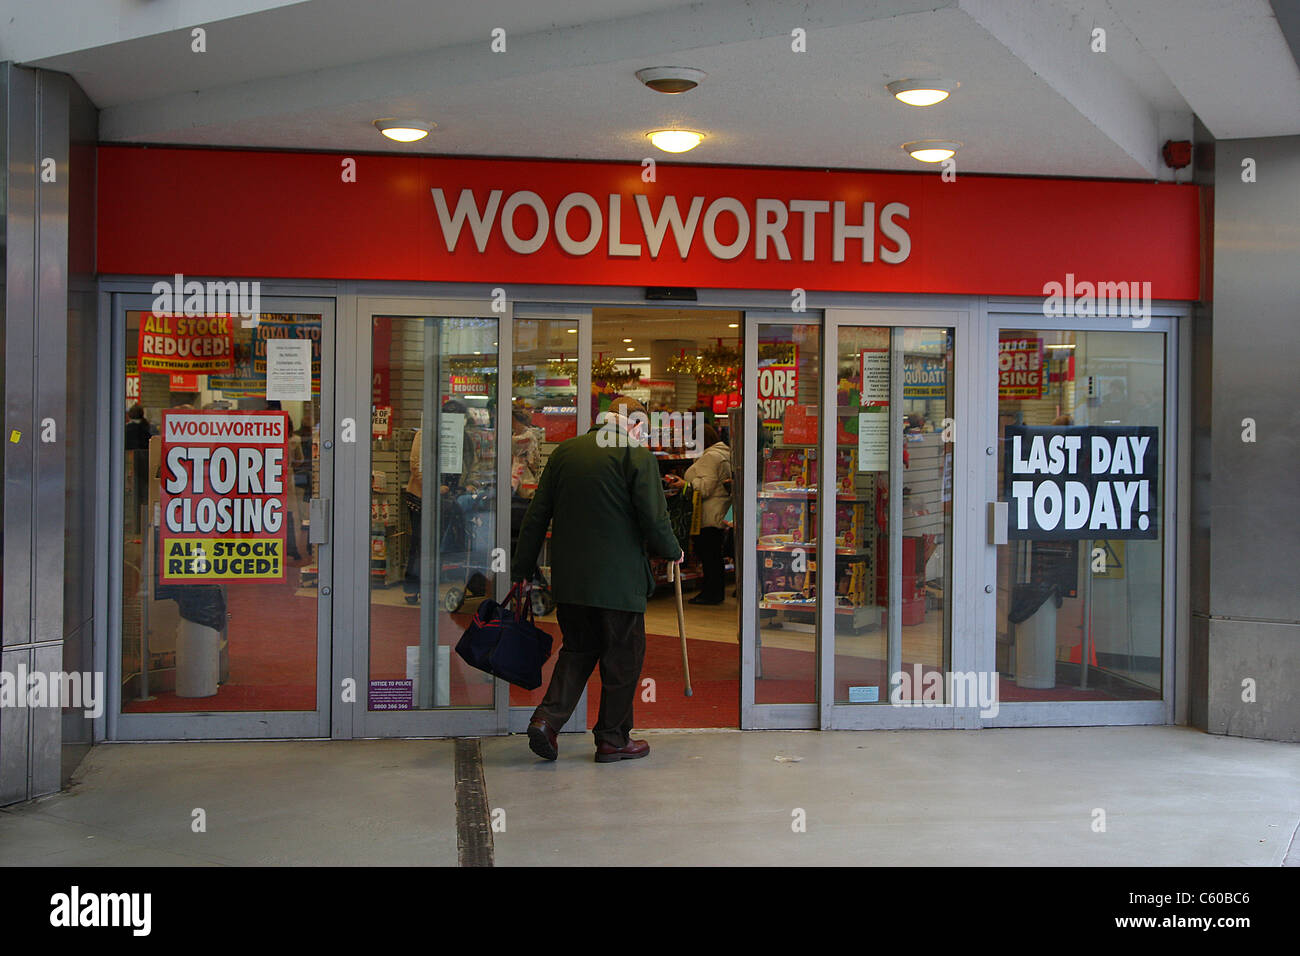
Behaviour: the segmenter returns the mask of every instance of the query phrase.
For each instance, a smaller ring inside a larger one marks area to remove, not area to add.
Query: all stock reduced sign
[[[288,516],[286,510],[289,422],[287,413],[275,410],[228,412],[163,411],[162,416],[161,519],[160,563],[162,580],[175,583],[249,579],[282,579],[285,575],[284,555]]]
[[[1065,427],[1008,426],[1005,431],[1004,458],[1004,498],[1010,503],[1008,538],[1040,540],[1113,539],[1157,539],[1159,529],[1157,497],[1158,458],[1158,428],[1154,426],[1087,426]]]

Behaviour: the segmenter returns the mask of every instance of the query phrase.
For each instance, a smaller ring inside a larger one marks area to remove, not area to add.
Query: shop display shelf
[[[816,496],[817,492],[816,487],[805,487],[807,488],[788,489],[776,491],[759,491],[757,497],[761,499],[794,500],[807,500]]]

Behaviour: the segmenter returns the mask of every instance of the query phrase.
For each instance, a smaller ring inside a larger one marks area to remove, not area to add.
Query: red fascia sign
[[[203,412],[167,410],[162,413],[161,524],[159,562],[162,581],[175,583],[285,578],[284,549],[289,518],[286,504],[289,452],[289,417],[284,411]]]
[[[1152,298],[1194,300],[1200,292],[1200,189],[1190,185],[965,175],[950,183],[934,173],[895,173],[658,164],[649,183],[640,162],[608,163],[103,146],[98,149],[98,258],[104,274],[242,276],[333,279],[743,288],[1043,296],[1069,274],[1090,282],[1149,281]],[[356,160],[356,181],[342,181],[342,163]],[[330,236],[329,241],[302,241],[304,236]]]

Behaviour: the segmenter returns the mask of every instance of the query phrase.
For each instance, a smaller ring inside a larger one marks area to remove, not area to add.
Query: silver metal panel
[[[60,787],[62,758],[61,739],[62,714],[57,697],[61,688],[50,687],[52,695],[45,706],[29,710],[30,732],[29,799],[58,791]],[[62,672],[62,642],[37,645],[32,650],[33,671],[48,675]]]
[[[363,503],[369,484],[369,438],[364,441],[336,442],[333,452],[331,555],[353,556],[351,560],[332,560],[332,622],[334,626],[326,668],[327,702],[330,719],[328,735],[338,740],[354,737],[357,703],[342,700],[343,681],[350,678],[361,684],[356,661],[366,661],[367,643],[364,637],[351,639],[343,635],[368,635],[369,593],[368,575],[354,558],[368,543],[368,503]],[[369,317],[358,316],[355,295],[345,294],[336,299],[335,370],[331,417],[322,417],[322,427],[328,424],[337,440],[343,418],[351,417],[356,423],[368,419],[372,397],[371,378],[372,325]]]
[[[30,712],[26,707],[5,707],[0,713],[0,806],[29,799],[28,756],[29,752]],[[16,674],[20,667],[30,672],[32,653],[28,647],[14,650],[7,650],[0,654],[0,668],[11,674]]]
[[[823,575],[829,570],[833,581],[836,573],[835,534],[837,479],[838,371],[839,313],[833,310],[826,313],[822,328],[820,409],[819,414],[819,443],[821,449],[818,488],[817,566],[819,570],[818,594],[834,593],[833,587],[828,589]],[[836,726],[835,675],[835,614],[833,608],[818,616],[818,658],[817,685],[822,691],[818,696],[818,729],[831,729]]]
[[[98,504],[95,510],[93,531],[94,577],[93,643],[92,665],[95,671],[105,675],[106,694],[114,687],[109,661],[110,581],[114,567],[113,550],[110,546],[110,527],[121,527],[121,514],[117,515],[118,525],[112,525],[115,501],[119,507],[123,497],[112,490],[116,469],[100,467],[96,470],[95,496]],[[111,371],[116,353],[112,333],[112,295],[101,293],[96,296],[97,312],[97,335],[96,372],[99,396],[108,395],[110,400],[96,402],[93,426],[94,458],[96,462],[109,462],[113,425],[110,410],[125,407],[124,395],[118,396]],[[108,723],[114,710],[106,699],[103,713],[94,719],[92,739],[96,741],[107,739]],[[123,382],[116,387],[125,390]]]
[[[36,402],[33,440],[37,442],[34,494],[33,564],[34,640],[59,642],[63,639],[66,479],[69,435],[67,429],[68,272],[69,148],[68,82],[65,77],[41,71],[38,75],[39,126],[38,153],[41,163],[54,160],[55,182],[47,182],[37,175],[38,230],[37,234],[38,272],[36,323]],[[44,441],[47,423],[53,425],[56,441]]]
[[[816,728],[818,719],[818,705],[814,703],[805,704],[757,704],[752,707],[749,726],[742,722],[743,729],[794,730]]]
[[[108,695],[103,731],[105,740],[118,740],[118,718],[121,711],[122,667],[123,576],[124,546],[124,461],[122,466],[107,467],[107,518],[105,532],[108,562],[103,586],[107,614],[104,620],[105,640],[102,646]],[[125,448],[124,415],[109,415],[109,409],[125,408],[125,375],[112,374],[112,370],[125,368],[125,314],[127,294],[101,294],[101,328],[106,330],[110,346],[109,373],[105,379],[110,400],[105,405],[103,420],[108,441],[103,461],[112,461],[110,449]]]
[[[513,465],[513,426],[511,417],[513,385],[513,302],[506,301],[507,312],[497,319],[498,365],[497,398],[496,508],[496,546],[505,557],[507,571],[495,573],[493,577],[497,599],[503,600],[511,585],[509,567],[513,557],[510,553],[511,515],[512,500],[510,482]],[[509,732],[511,719],[509,702],[510,684],[497,679],[494,688],[494,710],[496,717],[495,731],[498,735]]]
[[[956,708],[948,704],[941,706],[881,705],[838,705],[835,709],[835,730],[945,729],[951,729],[958,726],[958,718],[963,708]]]
[[[902,670],[901,625],[902,613],[901,601],[902,567],[902,445],[904,437],[900,425],[903,385],[903,328],[893,327],[891,331],[890,415],[893,419],[890,424],[888,545],[887,664],[886,672],[892,696],[894,675]]]
[[[736,546],[737,553],[745,556],[740,565],[741,570],[739,586],[741,663],[740,696],[740,726],[744,729],[754,729],[765,725],[759,722],[755,696],[757,610],[755,604],[757,589],[756,561],[750,556],[756,554],[757,534],[755,519],[741,522],[739,539]],[[744,319],[744,356],[742,394],[749,397],[757,394],[758,316],[747,313]],[[747,460],[741,462],[742,500],[747,503],[757,499],[758,482],[755,464]],[[746,409],[741,447],[748,459],[757,447],[757,416]]]
[[[1163,701],[1054,701],[1050,702],[1033,702],[1001,703],[998,715],[985,721],[985,727],[1027,727],[1128,725],[1158,725],[1167,723]]]
[[[1211,616],[1300,623],[1300,590],[1294,582],[1300,564],[1300,511],[1294,500],[1300,449],[1296,409],[1300,399],[1294,359],[1300,352],[1300,324],[1297,320],[1299,243],[1295,232],[1300,215],[1300,137],[1217,141],[1214,198],[1214,319],[1221,332],[1212,342],[1214,405],[1211,433],[1213,479],[1210,612]],[[1242,160],[1249,157],[1258,165],[1258,182],[1241,182]],[[1248,418],[1256,421],[1257,441],[1242,442],[1243,421]],[[1240,658],[1228,649],[1212,650],[1213,659]],[[1234,633],[1211,628],[1211,636]],[[1299,628],[1292,635],[1293,644],[1300,640]]]
[[[5,389],[4,468],[4,506],[3,645],[26,644],[32,639],[33,618],[32,579],[34,554],[33,485],[36,478],[36,445],[39,441],[35,421],[36,369],[36,184],[38,175],[36,73],[9,64],[8,73],[7,182],[6,225]],[[20,441],[13,442],[10,435],[17,430]]]

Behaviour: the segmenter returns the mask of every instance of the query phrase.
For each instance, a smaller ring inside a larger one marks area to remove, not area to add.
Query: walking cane
[[[692,693],[687,647],[687,642],[684,625],[684,616],[681,585],[681,566],[672,562],[669,566],[671,575],[674,582],[678,626],[682,649],[682,654],[685,685],[685,696],[690,697]]]

